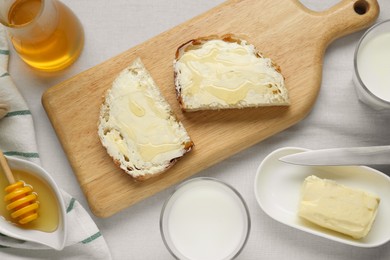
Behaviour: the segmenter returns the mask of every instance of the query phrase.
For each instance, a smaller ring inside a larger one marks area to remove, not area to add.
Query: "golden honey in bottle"
[[[55,71],[63,69],[73,63],[79,56],[82,50],[84,43],[84,34],[82,26],[77,18],[70,9],[58,0],[15,0],[9,8],[6,22],[2,21],[8,30],[13,46],[23,60],[28,64],[37,69],[47,71]]]

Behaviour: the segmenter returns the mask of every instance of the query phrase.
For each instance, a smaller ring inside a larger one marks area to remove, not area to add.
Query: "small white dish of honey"
[[[10,213],[6,208],[6,203],[1,199],[0,206],[0,233],[10,237],[22,240],[29,241],[41,244],[60,251],[64,248],[66,239],[66,211],[65,204],[62,198],[60,190],[50,175],[41,167],[30,162],[16,158],[10,157],[6,157],[15,179],[20,180],[33,187],[34,192],[38,194],[39,207],[37,219],[27,224],[23,225],[17,223],[10,217]],[[3,172],[0,169],[0,198],[5,198],[6,193],[4,190],[9,184]]]

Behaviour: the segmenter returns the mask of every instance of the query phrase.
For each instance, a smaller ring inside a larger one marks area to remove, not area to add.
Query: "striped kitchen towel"
[[[55,251],[47,247],[24,241],[19,240],[0,234],[0,259],[8,259],[17,258],[21,255],[28,258],[40,259],[44,258],[51,259],[111,259],[111,255],[104,239],[98,228],[90,216],[78,201],[66,192],[62,191],[63,196],[67,209],[67,222],[68,220],[67,240],[65,249],[61,251]],[[14,156],[40,164],[39,155],[36,142],[32,115],[19,91],[14,84],[11,77],[8,72],[8,67],[9,51],[6,36],[5,29],[0,26],[0,103],[6,103],[9,109],[3,118],[0,118],[0,148],[7,156]],[[25,255],[21,249],[48,249],[46,250],[30,250]]]

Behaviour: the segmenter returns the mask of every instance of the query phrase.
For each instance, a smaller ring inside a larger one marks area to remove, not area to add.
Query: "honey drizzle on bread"
[[[120,73],[113,83],[112,87],[107,92],[101,108],[98,129],[98,134],[103,145],[116,164],[135,179],[141,181],[160,174],[172,166],[178,159],[191,150],[193,144],[184,127],[176,118],[169,105],[161,94],[156,84],[142,63],[140,59],[136,59],[131,65]]]
[[[174,74],[177,98],[183,111],[192,111],[214,109],[237,108],[265,106],[284,106],[289,105],[288,91],[285,87],[284,78],[279,67],[271,59],[263,57],[261,53],[257,51],[253,45],[247,43],[247,41],[231,34],[227,34],[220,37],[214,35],[191,40],[181,45],[176,52],[174,66]]]

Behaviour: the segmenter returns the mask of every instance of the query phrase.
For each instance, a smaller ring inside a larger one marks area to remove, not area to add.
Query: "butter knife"
[[[327,165],[331,166],[344,165],[379,165],[390,164],[390,146],[373,146],[369,147],[362,147],[342,148],[338,148],[318,150],[311,150],[289,155],[279,158],[279,160],[288,163],[292,164],[314,166]]]

